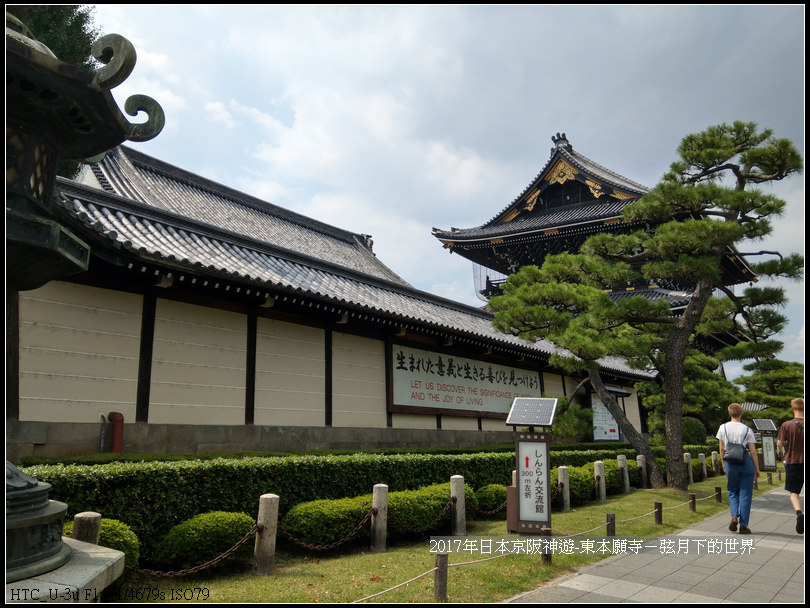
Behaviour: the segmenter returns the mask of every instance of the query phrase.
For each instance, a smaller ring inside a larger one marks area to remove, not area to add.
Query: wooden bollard
[[[715,490],[716,502],[722,504],[722,491],[721,487],[715,487]]]
[[[435,565],[436,569],[434,579],[434,599],[443,602],[447,601],[447,587],[448,565],[448,553],[437,553],[435,557]]]
[[[690,492],[689,497],[689,506],[690,512],[695,513],[696,511],[696,494]]]
[[[259,528],[257,532],[254,547],[254,574],[264,576],[272,574],[274,567],[274,558],[278,520],[279,496],[274,494],[265,494],[261,496],[257,521]]]
[[[655,514],[654,518],[655,520],[655,524],[659,525],[663,525],[662,516],[662,503],[657,501],[654,502]]]
[[[550,565],[552,562],[552,554],[550,546],[550,542],[549,538],[547,538],[551,536],[551,528],[544,528],[541,532],[542,538],[541,565]]]
[[[611,537],[615,537],[616,533],[615,532],[615,527],[616,519],[615,513],[606,513],[606,536]]]
[[[100,532],[101,518],[101,514],[94,512],[82,512],[75,515],[73,529],[72,538],[79,541],[95,545],[98,545]]]

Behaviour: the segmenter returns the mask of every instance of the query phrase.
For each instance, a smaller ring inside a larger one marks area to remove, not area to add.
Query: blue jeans
[[[755,469],[750,454],[746,453],[743,464],[724,463],[727,480],[727,485],[731,515],[738,516],[740,524],[748,527],[752,500]]]

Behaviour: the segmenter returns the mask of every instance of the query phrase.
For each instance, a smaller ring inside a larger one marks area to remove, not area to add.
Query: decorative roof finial
[[[551,151],[552,155],[555,149],[560,147],[564,148],[569,151],[572,151],[572,146],[568,141],[565,133],[561,133],[557,132],[556,136],[552,136],[552,142],[556,145]]]

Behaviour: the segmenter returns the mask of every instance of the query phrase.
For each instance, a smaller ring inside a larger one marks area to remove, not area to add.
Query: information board
[[[621,436],[618,423],[612,415],[607,409],[597,395],[593,394],[592,399],[594,441],[621,441]]]
[[[545,528],[550,528],[551,516],[551,491],[549,481],[549,442],[548,435],[531,433],[519,433],[517,438],[516,453],[516,482],[518,493],[519,515],[518,532],[535,533]]]
[[[392,346],[394,405],[415,408],[428,408],[446,410],[462,410],[479,414],[494,413],[507,415],[515,399],[521,397],[541,397],[542,391],[539,372],[526,369],[506,366],[399,345]]]

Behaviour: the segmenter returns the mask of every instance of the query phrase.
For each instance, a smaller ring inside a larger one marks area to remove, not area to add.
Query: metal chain
[[[326,545],[316,545],[306,543],[294,537],[285,529],[279,523],[278,526],[279,531],[292,542],[304,548],[312,550],[328,550],[336,547],[346,542],[355,536],[369,520],[374,515],[378,512],[376,507],[372,507],[368,512],[360,523],[344,538]]]
[[[167,578],[181,577],[199,572],[218,563],[231,555],[244,545],[256,532],[264,529],[263,524],[255,524],[247,534],[239,541],[235,545],[219,556],[203,564],[186,570],[165,572],[128,567],[140,574],[144,574],[157,577],[169,577]]]
[[[426,526],[416,529],[410,528],[398,519],[389,511],[388,515],[390,519],[405,531],[416,532],[423,532],[435,526],[442,518],[448,510],[456,501],[456,497],[451,497],[450,499],[442,511],[434,521]]]
[[[469,499],[465,497],[465,504],[469,507],[475,512],[482,515],[491,515],[497,513],[505,508],[508,502],[505,502],[494,510],[486,511],[481,510],[476,507]]]

